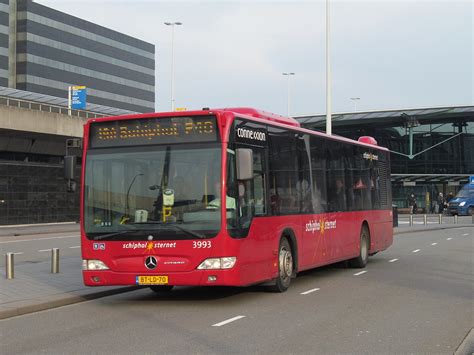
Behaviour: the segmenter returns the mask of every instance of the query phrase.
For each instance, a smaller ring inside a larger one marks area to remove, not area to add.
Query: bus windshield
[[[212,202],[219,198],[221,154],[220,145],[216,143],[198,144],[164,145],[93,149],[88,151],[85,167],[84,196],[84,225],[86,234],[89,239],[126,240],[146,240],[150,234],[155,239],[189,239],[214,237],[220,229],[221,221],[219,209]]]

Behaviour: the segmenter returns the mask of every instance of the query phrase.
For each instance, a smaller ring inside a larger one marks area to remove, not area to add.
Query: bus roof
[[[224,113],[225,112],[237,114],[262,123],[262,121],[267,121],[283,128],[297,129],[299,131],[321,136],[334,140],[342,141],[355,144],[368,146],[383,150],[388,150],[387,148],[379,146],[374,138],[364,136],[357,141],[337,135],[328,135],[323,132],[308,129],[300,126],[300,123],[293,118],[280,115],[248,107],[234,107],[232,108],[219,108],[215,109],[205,108],[201,110],[166,112],[161,112],[137,114],[116,116],[97,118],[88,120],[86,124],[97,122],[115,120],[143,118],[178,116],[184,116],[210,114],[218,112]]]

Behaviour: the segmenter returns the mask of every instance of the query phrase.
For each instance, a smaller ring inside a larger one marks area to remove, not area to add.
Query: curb
[[[47,223],[29,224],[9,225],[2,225],[1,224],[0,229],[5,228],[23,228],[28,227],[26,228],[35,227],[48,226],[65,225],[69,225],[78,224],[78,222],[73,221],[71,222],[59,222]]]
[[[0,320],[36,312],[73,304],[114,295],[137,290],[143,287],[139,286],[127,286],[108,290],[94,292],[82,295],[76,295],[66,296],[58,299],[16,308],[0,311]]]
[[[471,329],[461,343],[455,352],[454,355],[464,355],[473,354],[474,352],[474,328],[471,328]]]
[[[52,231],[50,230],[37,230],[33,231],[27,230],[16,230],[8,231],[9,234],[7,234],[7,230],[5,227],[4,229],[0,229],[0,238],[5,237],[14,237],[19,236],[38,235],[47,234],[68,233],[80,233],[80,228],[77,228],[77,230],[65,229],[60,229]]]

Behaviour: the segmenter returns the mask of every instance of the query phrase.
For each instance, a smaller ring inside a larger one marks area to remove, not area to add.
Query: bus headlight
[[[460,202],[459,205],[461,207],[463,207],[466,203],[466,201],[462,201],[464,202]]]
[[[83,270],[107,270],[109,269],[105,263],[99,260],[83,260],[82,267]]]
[[[225,257],[221,258],[210,258],[205,260],[199,265],[197,269],[203,270],[220,269],[229,269],[233,267],[235,265],[236,261],[236,257]]]

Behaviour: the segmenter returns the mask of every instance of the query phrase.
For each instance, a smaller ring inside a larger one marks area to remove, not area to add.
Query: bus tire
[[[149,286],[152,291],[156,293],[165,293],[170,292],[173,288],[175,286],[169,285],[155,285],[153,286]]]
[[[355,258],[349,260],[349,266],[353,268],[364,268],[366,265],[368,261],[369,252],[370,244],[370,234],[368,229],[366,225],[363,225],[361,229],[360,236],[360,249],[359,256]]]
[[[279,273],[274,285],[273,284],[270,288],[271,291],[280,293],[284,292],[288,289],[291,282],[291,279],[294,273],[294,261],[293,254],[288,238],[284,237],[280,240],[278,256],[279,255],[278,269]]]

